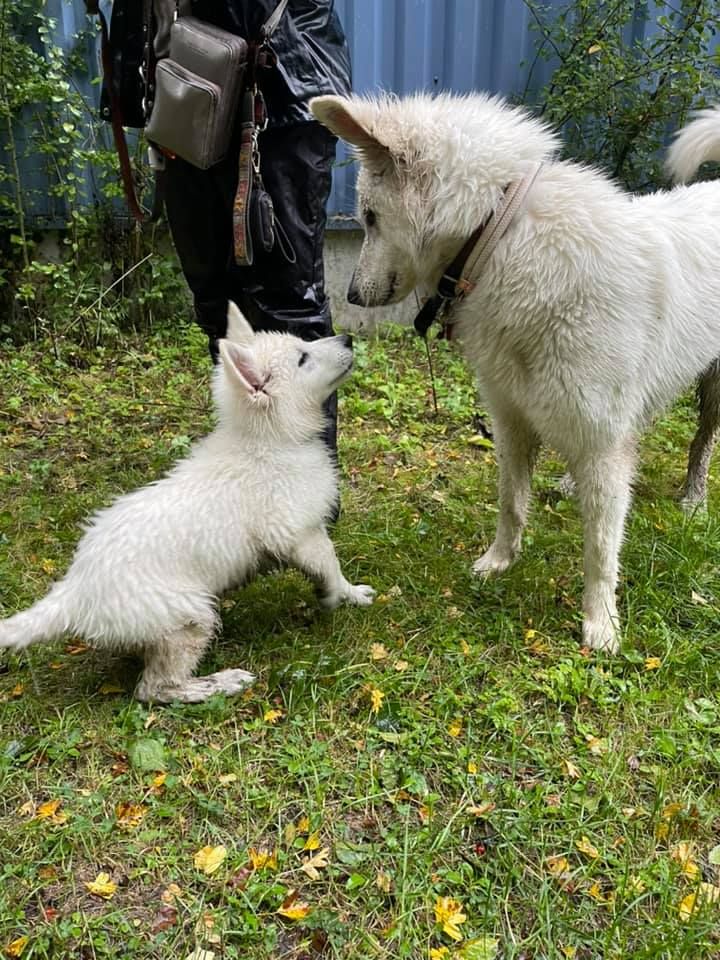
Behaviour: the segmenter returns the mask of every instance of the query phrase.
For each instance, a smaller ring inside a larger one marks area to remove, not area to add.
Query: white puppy
[[[593,648],[616,650],[618,559],[635,463],[635,439],[650,417],[701,376],[701,426],[693,445],[685,500],[696,504],[703,499],[712,441],[720,416],[720,308],[720,183],[703,183],[645,196],[629,196],[600,171],[556,159],[557,139],[547,127],[521,110],[481,94],[465,97],[419,95],[406,99],[316,98],[310,105],[316,117],[359,152],[358,204],[366,235],[348,295],[350,301],[370,307],[397,302],[422,283],[433,290],[472,234],[499,205],[506,189],[543,163],[524,200],[466,297],[452,307],[453,332],[474,368],[493,419],[499,467],[500,511],[495,541],[473,567],[479,575],[506,570],[519,550],[528,507],[532,467],[540,441],[550,444],[566,458],[582,505],[585,543],[584,642]],[[689,176],[703,160],[720,157],[720,111],[706,111],[678,140],[670,157],[674,172]]]
[[[192,676],[218,625],[217,596],[251,579],[260,570],[279,563],[295,566],[317,582],[323,605],[332,608],[344,601],[362,606],[372,602],[374,591],[366,585],[352,585],[343,576],[325,525],[338,497],[336,466],[322,438],[324,401],[350,373],[353,363],[351,338],[343,335],[310,342],[279,333],[254,333],[235,306],[229,305],[227,338],[220,343],[221,362],[215,373],[214,390],[219,425],[161,480],[122,497],[92,518],[66,575],[34,607],[0,622],[0,646],[18,649],[68,633],[80,635],[93,644],[141,653],[146,663],[135,695],[142,700],[199,702],[215,692],[236,693],[255,679],[244,670],[226,670],[199,679]]]

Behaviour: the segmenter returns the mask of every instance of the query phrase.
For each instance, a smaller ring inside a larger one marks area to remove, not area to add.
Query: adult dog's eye
[[[309,357],[309,354],[306,352],[302,352],[300,357],[299,360],[298,365],[299,367],[303,366]]]
[[[376,221],[376,215],[374,211],[370,210],[365,210],[364,217],[366,226],[371,227],[375,225]]]

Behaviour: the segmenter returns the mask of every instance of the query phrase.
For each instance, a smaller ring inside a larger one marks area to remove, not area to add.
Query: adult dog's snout
[[[341,334],[338,338],[342,346],[350,350],[354,349],[353,348],[353,337],[349,334]]]
[[[347,297],[348,302],[354,305],[364,306],[364,302],[361,296],[356,280],[355,275],[353,275],[348,288]]]

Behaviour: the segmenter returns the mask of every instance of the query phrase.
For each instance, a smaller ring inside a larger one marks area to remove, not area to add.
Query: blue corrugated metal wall
[[[525,92],[538,34],[530,30],[531,16],[523,0],[336,0],[336,6],[348,36],[353,64],[353,87],[358,92],[382,90],[406,93],[421,90],[449,90],[460,93],[481,90],[513,96]],[[329,208],[330,215],[342,219],[353,212],[354,167],[343,162],[348,156],[341,144]],[[532,74],[533,89],[539,89],[550,76],[553,67],[545,61],[537,61]]]
[[[404,93],[419,90],[450,90],[461,93],[482,89],[518,98],[536,91],[549,80],[553,64],[534,55],[538,34],[530,28],[532,17],[523,0],[336,0],[336,5],[347,34],[353,62],[354,88],[357,92],[383,90]],[[23,153],[22,174],[29,199],[29,214],[46,222],[62,219],[62,210],[47,188],[48,176],[41,157],[32,148],[33,126],[27,122],[18,133]],[[329,208],[332,225],[346,224],[353,211],[354,164],[347,162],[346,150],[341,144]],[[55,40],[66,49],[73,46],[77,32],[87,25],[83,0],[46,0],[45,12],[56,19]],[[655,29],[656,17],[668,3],[638,0],[638,13],[626,40],[642,39],[648,29]],[[73,79],[91,104],[96,105],[100,89],[90,81],[97,75],[97,54],[91,43],[86,43],[86,56],[91,76]],[[94,192],[94,172],[89,168],[79,172],[84,186],[83,195],[91,202]],[[547,0],[550,7],[563,5],[565,0]],[[102,137],[108,134],[103,125],[98,125]]]

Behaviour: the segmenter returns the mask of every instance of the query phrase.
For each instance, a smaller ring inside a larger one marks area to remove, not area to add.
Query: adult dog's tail
[[[0,648],[22,649],[34,643],[50,641],[69,631],[71,627],[67,601],[59,591],[51,590],[49,594],[30,608],[0,622]]]
[[[666,167],[675,182],[684,183],[692,178],[702,163],[709,161],[720,161],[720,105],[699,111],[691,122],[679,131],[668,152]]]

